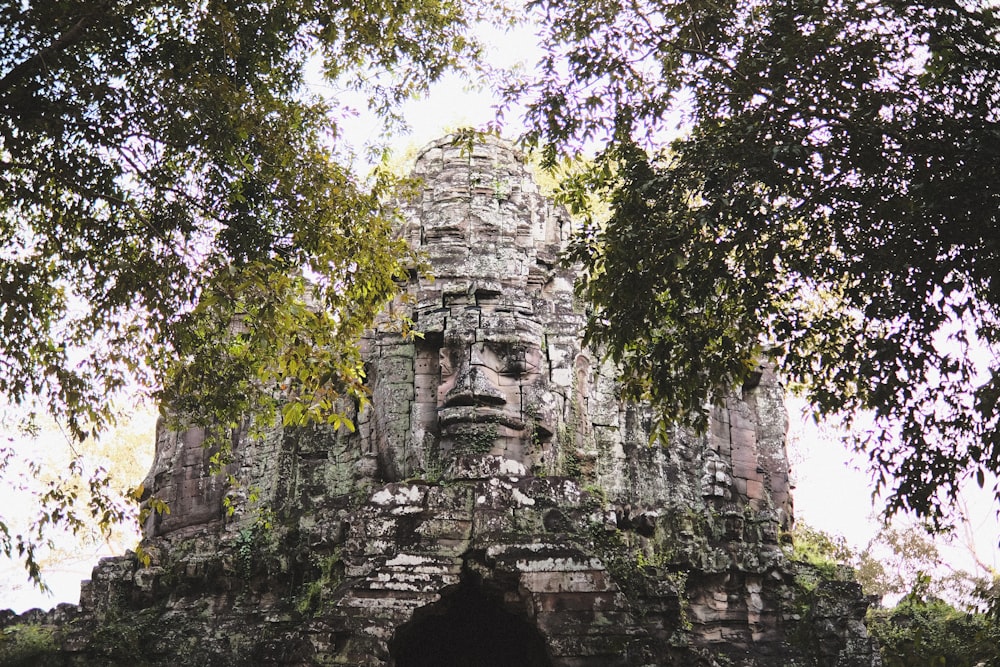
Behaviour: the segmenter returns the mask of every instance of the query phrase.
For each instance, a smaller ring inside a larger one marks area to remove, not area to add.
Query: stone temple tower
[[[558,262],[572,227],[567,214],[540,194],[522,156],[503,140],[449,137],[429,145],[416,160],[417,196],[404,204],[404,237],[425,256],[433,278],[415,271],[401,295],[363,341],[371,402],[355,419],[357,430],[287,429],[235,441],[233,461],[222,476],[210,474],[201,431],[158,432],[156,457],[145,486],[171,506],[171,513],[149,519],[142,547],[148,564],[131,555],[102,562],[84,587],[80,605],[32,620],[56,629],[58,664],[460,666],[575,667],[677,665],[875,665],[879,660],[861,622],[867,603],[850,577],[823,577],[808,565],[791,561],[782,539],[792,522],[783,391],[770,370],[714,408],[707,434],[675,432],[668,442],[650,441],[654,415],[648,406],[620,401],[615,369],[581,342],[584,312],[573,296],[573,271]],[[417,335],[403,337],[392,322],[399,314],[412,319]],[[223,508],[227,498],[242,510],[232,515]]]

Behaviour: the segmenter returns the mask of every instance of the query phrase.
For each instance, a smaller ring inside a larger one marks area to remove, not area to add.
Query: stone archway
[[[524,616],[510,612],[501,606],[498,595],[492,595],[481,586],[468,582],[464,582],[453,590],[445,593],[440,601],[416,611],[412,619],[398,629],[389,647],[392,665],[396,667],[552,667],[543,637],[536,627]]]

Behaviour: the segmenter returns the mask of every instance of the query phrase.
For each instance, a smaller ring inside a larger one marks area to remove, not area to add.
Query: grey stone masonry
[[[541,195],[522,155],[504,140],[452,136],[430,144],[416,159],[417,194],[402,204],[405,223],[399,232],[426,258],[431,277],[416,271],[362,342],[371,401],[360,413],[345,405],[357,428],[276,428],[260,437],[238,436],[225,471],[213,475],[203,432],[158,430],[156,459],[145,483],[149,493],[170,503],[170,515],[153,516],[144,527],[143,560],[132,554],[98,563],[77,607],[0,618],[0,664],[17,664],[15,649],[37,651],[39,665],[287,665],[567,667],[700,665],[870,667],[880,662],[863,624],[867,601],[846,570],[832,579],[791,558],[787,534],[794,522],[785,443],[787,420],[781,385],[771,368],[712,408],[709,428],[702,434],[676,429],[665,442],[651,439],[656,416],[650,406],[621,401],[616,369],[581,341],[586,314],[573,295],[575,272],[559,260],[573,229],[568,213]],[[399,317],[411,320],[415,335],[400,335]]]

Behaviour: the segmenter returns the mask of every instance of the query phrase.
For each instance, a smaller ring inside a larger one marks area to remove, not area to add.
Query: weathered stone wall
[[[875,665],[878,659],[861,623],[867,603],[849,577],[830,582],[789,558],[780,541],[793,520],[785,442],[787,423],[781,386],[769,370],[713,410],[706,435],[675,431],[666,443],[650,442],[652,411],[620,400],[614,369],[581,344],[583,313],[572,297],[573,272],[556,261],[569,233],[569,217],[541,196],[520,155],[497,138],[474,144],[447,138],[428,147],[416,161],[421,193],[406,205],[405,237],[426,255],[435,279],[416,275],[364,342],[372,400],[351,432],[318,427],[239,437],[223,476],[210,475],[203,433],[160,431],[147,489],[171,504],[171,514],[151,519],[145,527],[146,566],[132,556],[103,561],[83,589],[80,607],[1,621],[15,638],[23,628],[44,628],[52,644],[39,654],[52,664],[253,665],[537,665],[567,667],[610,665]],[[398,316],[410,317],[419,335],[403,339],[392,322]],[[230,516],[224,507],[226,497],[241,510]]]

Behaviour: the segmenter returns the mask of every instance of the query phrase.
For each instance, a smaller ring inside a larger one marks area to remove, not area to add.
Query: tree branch
[[[5,96],[16,86],[22,83],[26,78],[40,67],[50,55],[60,52],[81,40],[86,30],[97,22],[112,3],[106,0],[95,7],[93,12],[86,15],[59,36],[56,40],[10,70],[0,81],[0,96]]]
[[[30,171],[40,176],[51,178],[69,191],[86,198],[98,201],[102,199],[111,204],[132,207],[130,203],[123,198],[102,190],[91,188],[77,180],[70,179],[56,171],[42,168],[32,163],[22,162],[10,162],[0,160],[0,172],[14,170]]]

